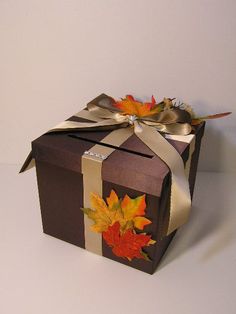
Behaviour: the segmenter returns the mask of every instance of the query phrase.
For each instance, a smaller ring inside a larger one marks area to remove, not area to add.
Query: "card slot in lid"
[[[153,155],[152,155],[140,152],[130,149],[113,145],[111,144],[106,143],[97,141],[93,139],[83,137],[83,136],[75,134],[68,134],[69,137],[79,140],[85,141],[91,143],[96,144],[107,147],[114,148],[114,149],[122,151],[128,153],[133,154],[146,158],[152,159],[155,156]]]

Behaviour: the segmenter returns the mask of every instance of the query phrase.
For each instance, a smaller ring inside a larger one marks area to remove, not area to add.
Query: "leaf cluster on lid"
[[[142,102],[135,100],[133,96],[132,95],[128,95],[123,99],[120,100],[122,101],[115,101],[114,106],[122,111],[122,113],[129,115],[135,115],[138,117],[143,117],[152,115],[161,112],[161,107],[157,104],[155,99],[153,95],[150,102]]]
[[[227,112],[211,115],[200,117],[196,116],[191,106],[187,104],[183,103],[177,103],[172,101],[176,98],[164,98],[161,102],[157,103],[153,95],[151,98],[151,102],[142,102],[137,100],[131,95],[127,95],[119,101],[114,100],[114,104],[113,104],[116,108],[120,109],[123,114],[131,115],[135,115],[140,118],[154,115],[167,110],[171,110],[176,107],[189,113],[191,117],[191,125],[195,125],[199,124],[204,121],[210,119],[215,119],[227,116],[232,112]]]

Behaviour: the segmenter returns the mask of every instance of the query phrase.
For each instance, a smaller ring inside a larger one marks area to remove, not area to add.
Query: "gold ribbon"
[[[150,126],[161,132],[166,133],[178,135],[186,135],[190,133],[192,129],[190,124],[191,118],[187,112],[176,107],[170,110],[165,110],[157,114],[152,115],[143,117],[138,117],[134,115],[126,115],[112,105],[112,101],[106,102],[108,97],[101,100],[96,104],[90,102],[87,106],[87,114],[85,114],[86,110],[84,110],[84,114],[87,119],[95,120],[97,122],[91,123],[70,121],[66,121],[62,122],[51,129],[47,133],[64,131],[69,130],[80,131],[87,130],[109,130],[117,128],[125,128],[131,125],[134,125],[134,121],[139,122],[138,125],[136,122],[136,130],[140,125],[140,123]],[[78,112],[77,116],[80,116]]]
[[[99,195],[103,195],[102,186],[102,163],[103,159],[95,156],[105,156],[106,159],[116,148],[113,148],[96,144],[85,154],[82,157],[82,162],[83,184],[83,206],[89,208],[90,206],[90,197],[91,191]],[[94,222],[86,216],[88,215],[84,215],[84,224],[85,246],[86,249],[97,254],[102,255],[102,238],[101,233],[91,232],[91,226]],[[130,128],[122,128],[113,131],[99,142],[102,143],[110,144],[114,145],[115,141],[116,146],[120,146],[124,142],[133,134]]]
[[[167,236],[186,222],[188,218],[191,206],[191,198],[189,188],[188,179],[186,176],[182,158],[176,150],[159,132],[184,136],[189,134],[192,129],[190,124],[191,118],[187,112],[178,108],[174,108],[170,110],[165,110],[160,113],[151,116],[139,117],[132,115],[126,115],[112,105],[112,98],[105,96],[97,103],[89,103],[86,110],[82,111],[76,115],[96,122],[86,122],[64,121],[48,131],[47,133],[66,131],[111,130],[124,128],[125,139],[134,134],[160,158],[167,164],[171,172],[171,188],[170,211],[170,216],[167,231]],[[82,169],[83,173],[91,173],[88,166],[88,156],[82,156]],[[111,132],[112,144],[118,146],[122,144],[118,139],[118,145],[113,137],[113,132]],[[101,172],[101,162],[98,168],[100,187],[102,183]],[[27,169],[27,163],[22,166],[21,172]],[[89,186],[87,180],[83,187],[88,190],[85,186]],[[95,165],[90,163],[91,168]],[[29,156],[28,164],[30,164],[30,158]],[[88,196],[84,202],[87,202]]]

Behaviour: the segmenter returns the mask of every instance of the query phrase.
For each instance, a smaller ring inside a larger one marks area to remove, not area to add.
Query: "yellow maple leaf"
[[[121,202],[114,190],[112,190],[109,197],[106,198],[107,204],[97,193],[91,193],[91,208],[82,208],[83,212],[95,223],[91,227],[92,231],[101,233],[107,230],[109,226],[113,225],[117,221],[119,222],[122,234],[129,229],[133,229],[134,227],[142,231],[146,225],[151,223],[151,221],[143,216],[145,215],[146,202],[145,201],[145,195],[140,196],[132,200],[127,194]]]
[[[122,211],[124,215],[124,219],[129,221],[129,220],[133,221],[134,225],[137,229],[143,230],[144,226],[151,223],[151,221],[143,216],[145,215],[146,204],[145,199],[145,195],[140,196],[134,199],[132,199],[127,195],[125,195],[125,196],[121,203]]]
[[[109,197],[107,199],[108,207],[105,201],[97,194],[95,193],[91,193],[90,200],[92,209],[88,208],[82,208],[83,212],[91,219],[95,222],[94,223],[91,227],[92,230],[100,233],[106,231],[108,227],[114,223],[116,221],[122,220],[123,219],[123,215],[121,209],[119,205],[119,200],[115,192],[112,190]]]
[[[145,213],[146,204],[145,199],[145,195],[140,196],[134,199],[132,199],[127,195],[125,195],[125,196],[121,203],[122,210],[124,214],[124,217],[128,220],[133,218],[136,216],[143,216]]]
[[[133,218],[134,224],[134,225],[137,229],[142,230],[143,230],[145,226],[151,223],[152,222],[148,219],[144,217],[135,217]]]
[[[111,190],[110,196],[106,198],[108,206],[109,206],[109,209],[113,209],[116,205],[117,207],[117,205],[119,201],[118,197],[114,190]]]

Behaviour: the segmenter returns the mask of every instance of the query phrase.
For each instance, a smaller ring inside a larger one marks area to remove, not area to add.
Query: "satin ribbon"
[[[187,112],[178,108],[174,108],[169,110],[165,110],[160,113],[151,116],[139,117],[132,115],[126,115],[112,105],[112,98],[106,96],[97,103],[89,103],[86,110],[82,111],[76,115],[96,122],[86,122],[64,121],[48,131],[47,133],[67,131],[111,130],[115,129],[126,128],[130,137],[133,133],[160,158],[167,164],[171,172],[171,186],[170,209],[170,214],[168,226],[166,234],[168,235],[185,223],[188,218],[191,206],[191,198],[189,188],[188,179],[185,173],[183,161],[180,155],[176,150],[159,132],[184,136],[189,134],[192,129],[190,124],[191,118]],[[23,166],[21,172],[27,169],[27,165]],[[30,156],[29,158],[28,167],[30,164]]]
[[[81,166],[83,177],[83,206],[89,208],[90,208],[90,197],[91,191],[99,195],[103,195],[102,172],[102,165],[103,159],[95,156],[104,156],[106,159],[116,149],[98,144],[96,144],[88,151],[82,157],[82,166]],[[85,248],[90,251],[100,255],[102,255],[102,238],[101,233],[91,232],[91,226],[93,225],[93,221],[89,219],[87,215],[84,215],[84,222]],[[115,143],[118,147],[128,139],[133,133],[130,128],[121,128],[111,132],[100,141],[100,143],[113,144]]]
[[[185,111],[178,108],[174,108],[170,110],[166,110],[161,112],[157,114],[152,115],[143,117],[138,117],[134,115],[126,115],[112,105],[112,101],[107,102],[108,97],[100,101],[96,104],[90,102],[87,106],[88,112],[87,118],[91,117],[92,120],[96,120],[98,122],[92,123],[70,121],[66,121],[62,122],[51,129],[47,133],[64,131],[72,129],[80,131],[112,129],[124,127],[124,128],[134,124],[135,121],[140,123],[138,125],[136,122],[136,128],[141,123],[152,127],[161,132],[166,133],[178,135],[186,135],[190,133],[192,129],[190,124],[191,118],[188,112]]]

